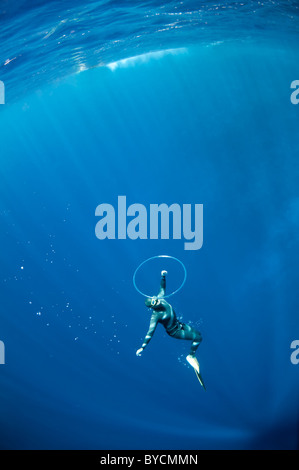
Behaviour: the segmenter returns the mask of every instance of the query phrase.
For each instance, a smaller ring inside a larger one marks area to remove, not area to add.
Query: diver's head
[[[149,308],[154,308],[160,304],[160,300],[156,297],[149,297],[151,298],[146,298],[145,303],[145,305]]]

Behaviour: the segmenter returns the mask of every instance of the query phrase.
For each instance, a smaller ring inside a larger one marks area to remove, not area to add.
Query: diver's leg
[[[192,342],[191,346],[190,355],[195,355],[196,351],[200,344],[202,340],[202,336],[201,333],[189,325],[183,324],[182,323],[181,329],[176,332],[173,336],[174,338],[178,339],[191,340]]]
[[[194,340],[191,345],[190,354],[190,355],[195,356],[196,351],[200,344],[202,340],[202,339],[198,340]]]
[[[178,339],[191,340],[192,340],[192,342],[190,352],[186,359],[195,370],[199,373],[199,364],[195,356],[196,351],[200,344],[202,340],[202,338],[201,333],[196,330],[192,327],[190,325],[182,324],[182,325],[181,329],[177,331],[173,337]]]
[[[189,327],[192,331],[191,332],[192,337],[193,335],[193,340],[191,345],[190,354],[190,355],[195,356],[197,349],[202,341],[202,336],[200,332],[189,326]]]
[[[175,338],[180,339],[192,340],[191,348],[190,353],[186,358],[187,362],[192,366],[195,372],[196,376],[200,383],[202,387],[206,390],[206,388],[202,377],[200,373],[200,366],[198,361],[195,355],[196,351],[202,340],[202,337],[200,333],[189,325],[183,324],[180,330],[178,330],[174,336]]]

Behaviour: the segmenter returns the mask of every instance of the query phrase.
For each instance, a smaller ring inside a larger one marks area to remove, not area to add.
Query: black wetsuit
[[[194,355],[202,339],[201,333],[194,329],[194,328],[179,321],[172,307],[163,297],[165,295],[166,281],[164,274],[161,278],[160,290],[157,298],[159,301],[157,305],[150,307],[153,311],[150,322],[149,329],[145,337],[142,347],[144,349],[152,338],[158,323],[161,323],[164,327],[169,336],[178,339],[192,340],[190,355]]]

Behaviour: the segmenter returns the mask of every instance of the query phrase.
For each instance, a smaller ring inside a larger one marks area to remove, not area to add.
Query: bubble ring
[[[133,276],[133,284],[138,293],[139,293],[145,297],[150,298],[154,296],[143,293],[137,286],[136,283],[136,275],[140,268],[145,264],[150,261],[154,259],[163,258],[167,258],[172,259],[176,261],[182,266],[184,273],[184,278],[180,286],[170,294],[164,296],[163,298],[167,298],[173,295],[182,289],[186,281],[187,275],[187,271],[185,266],[180,260],[175,257],[168,255],[156,255],[158,256],[154,256],[147,259],[141,263],[139,265],[136,269]]]

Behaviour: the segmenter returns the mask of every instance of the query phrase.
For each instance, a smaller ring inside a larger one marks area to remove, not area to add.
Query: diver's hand
[[[161,273],[161,276],[166,276],[167,275],[167,271],[165,270],[164,269]]]
[[[136,354],[137,356],[141,356],[141,352],[142,353],[144,348],[141,348],[137,350]]]

